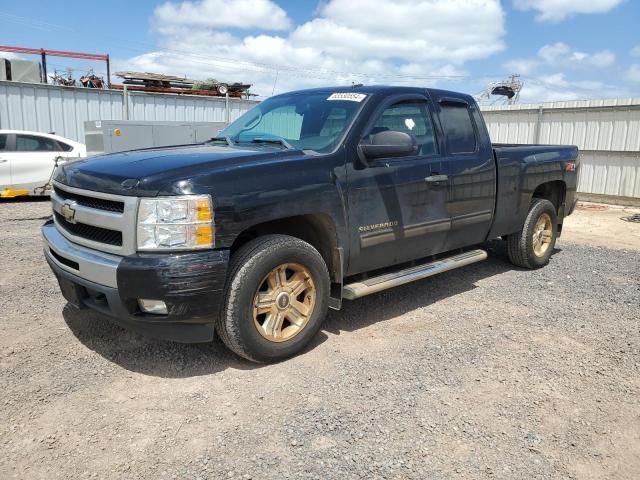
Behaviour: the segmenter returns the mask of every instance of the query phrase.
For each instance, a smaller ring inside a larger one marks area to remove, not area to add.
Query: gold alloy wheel
[[[539,218],[536,223],[532,237],[533,237],[533,248],[535,256],[541,257],[545,255],[551,243],[553,234],[553,227],[551,218],[548,213],[543,213]]]
[[[257,290],[253,303],[253,313],[254,323],[259,333],[268,340],[274,342],[282,342],[293,338],[305,328],[313,313],[317,295],[315,285],[308,270],[300,264],[288,263],[279,266],[272,270],[263,280]]]

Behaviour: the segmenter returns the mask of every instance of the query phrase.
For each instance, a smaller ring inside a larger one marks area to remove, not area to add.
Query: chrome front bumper
[[[60,233],[53,222],[48,222],[42,228],[42,234],[44,242],[44,254],[49,260],[63,270],[91,282],[117,289],[117,269],[122,257],[87,248],[73,243]]]
[[[189,343],[210,342],[214,336],[214,321],[224,302],[224,289],[229,258],[229,250],[209,250],[200,252],[171,254],[119,256],[97,251],[72,243],[58,231],[53,221],[49,221],[42,228],[45,256],[58,281],[62,294],[69,303],[79,308],[89,308],[110,317],[114,322],[143,334],[167,340]],[[139,311],[138,302],[140,298],[165,300],[168,308],[168,315],[152,315]]]

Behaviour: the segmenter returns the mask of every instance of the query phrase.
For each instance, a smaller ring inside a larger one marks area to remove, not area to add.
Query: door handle
[[[436,183],[448,181],[448,175],[443,175],[435,174],[425,178],[426,183]]]
[[[0,158],[0,163],[7,163],[8,161],[8,159]]]

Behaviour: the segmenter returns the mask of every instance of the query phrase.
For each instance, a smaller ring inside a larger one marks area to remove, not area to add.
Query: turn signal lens
[[[213,244],[213,227],[210,223],[206,225],[199,225],[195,226],[194,239],[194,244],[197,246],[209,246]]]
[[[213,217],[211,209],[211,204],[209,199],[199,199],[195,201],[195,214],[197,221],[211,221]]]

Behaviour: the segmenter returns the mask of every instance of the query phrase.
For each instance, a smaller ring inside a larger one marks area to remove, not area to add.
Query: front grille
[[[99,227],[81,223],[69,223],[61,214],[54,212],[55,219],[57,224],[71,234],[85,239],[100,243],[116,246],[122,246],[122,234],[121,232]]]
[[[135,231],[138,197],[134,196],[125,196],[70,187],[54,181],[51,197],[53,211],[57,212],[54,216],[57,229],[71,241],[77,244],[104,252],[123,256],[132,254],[136,252]],[[63,212],[67,212],[65,208],[65,203],[73,203],[70,209],[75,211],[75,217],[70,220],[78,223],[71,223],[64,218]]]
[[[86,196],[66,191],[54,185],[53,189],[57,196],[65,200],[70,200],[74,201],[78,204],[90,208],[113,212],[122,213],[124,212],[124,202]]]

